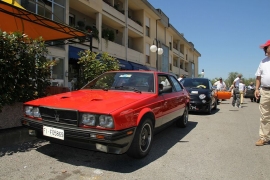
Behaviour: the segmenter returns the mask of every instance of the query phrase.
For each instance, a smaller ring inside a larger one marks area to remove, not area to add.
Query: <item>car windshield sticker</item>
[[[118,77],[131,77],[133,75],[129,74],[123,74]]]
[[[192,94],[198,94],[198,91],[191,91]]]

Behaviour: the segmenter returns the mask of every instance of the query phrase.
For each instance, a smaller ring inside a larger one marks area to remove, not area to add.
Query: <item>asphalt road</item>
[[[259,118],[258,104],[245,99],[245,103],[241,109],[233,108],[230,104],[231,100],[224,101],[218,106],[218,110],[214,111],[212,115],[198,114],[190,114],[189,119],[189,126],[185,129],[180,129],[174,126],[171,126],[154,136],[154,141],[151,152],[146,158],[139,160],[133,159],[125,155],[115,155],[83,150],[49,143],[45,141],[36,140],[26,143],[2,147],[0,149],[0,180],[36,179],[71,180],[71,179],[82,180],[117,180],[122,179],[133,180],[137,179],[142,180],[176,179],[205,180],[270,180],[270,145],[266,145],[261,147],[256,147],[254,143],[258,140]]]

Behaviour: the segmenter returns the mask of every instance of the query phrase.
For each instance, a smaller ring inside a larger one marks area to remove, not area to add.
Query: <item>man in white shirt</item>
[[[178,79],[179,83],[180,81],[180,80],[184,78],[184,76],[185,75],[181,74]]]
[[[212,85],[217,86],[217,90],[220,91],[225,91],[226,89],[226,85],[222,78],[220,76],[219,81],[216,82]]]
[[[240,95],[239,86],[240,80],[242,76],[240,73],[235,80],[233,82],[234,89],[233,90],[233,95],[232,106],[235,107],[240,108]]]
[[[267,57],[263,59],[260,63],[258,68],[255,74],[256,78],[256,85],[255,94],[254,94],[257,100],[261,95],[260,99],[260,103],[259,108],[261,114],[260,117],[260,124],[259,133],[260,139],[256,142],[255,146],[262,146],[266,144],[269,144],[270,140],[270,40],[269,40],[264,44],[259,47],[264,50],[265,56],[268,56]]]

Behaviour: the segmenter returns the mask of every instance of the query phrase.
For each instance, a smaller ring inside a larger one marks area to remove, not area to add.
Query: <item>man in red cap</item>
[[[257,70],[255,74],[256,78],[256,87],[254,95],[258,99],[260,95],[260,102],[259,109],[261,114],[260,119],[260,124],[259,133],[260,139],[256,142],[256,146],[262,146],[269,143],[270,139],[270,40],[269,40],[264,44],[259,47],[263,49],[266,57],[261,61]]]

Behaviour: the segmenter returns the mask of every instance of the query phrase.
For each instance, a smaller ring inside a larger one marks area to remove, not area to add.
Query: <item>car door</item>
[[[160,94],[160,96],[163,96],[164,100],[163,116],[162,120],[162,124],[164,124],[170,121],[179,116],[182,112],[182,106],[181,102],[183,101],[181,98],[179,90],[181,90],[179,88],[180,84],[178,82],[174,82],[176,81],[168,75],[163,74],[158,77],[160,82],[163,86],[163,88]],[[175,85],[175,84],[179,85],[177,91]]]

